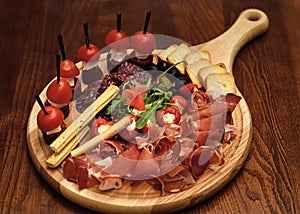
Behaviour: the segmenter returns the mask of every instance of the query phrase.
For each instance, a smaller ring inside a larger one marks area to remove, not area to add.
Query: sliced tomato
[[[138,95],[134,98],[130,104],[130,106],[131,106],[140,111],[144,111],[146,109],[145,106],[144,99],[144,95],[140,94]]]

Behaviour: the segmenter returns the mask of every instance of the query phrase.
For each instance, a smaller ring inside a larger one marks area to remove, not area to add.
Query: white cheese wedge
[[[75,84],[74,79],[74,77],[70,78],[62,78],[64,79],[69,83],[72,88]]]
[[[113,48],[111,50],[110,49],[111,57],[114,61],[119,62],[119,63],[123,61],[127,55],[127,50],[125,49],[121,50]]]
[[[61,131],[62,129],[61,130],[61,125],[59,125],[59,126],[52,130],[48,131],[46,131],[47,136],[48,135],[57,133]]]
[[[55,103],[51,101],[48,99],[48,101],[51,105],[56,107],[61,108],[68,105],[68,103],[60,104]]]

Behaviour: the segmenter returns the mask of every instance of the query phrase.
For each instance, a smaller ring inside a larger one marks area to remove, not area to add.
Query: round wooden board
[[[136,187],[130,187],[126,181],[122,189],[104,192],[100,192],[94,188],[79,190],[77,185],[68,181],[63,177],[61,168],[53,169],[48,168],[46,164],[46,160],[53,152],[43,141],[36,123],[37,112],[41,109],[35,102],[28,120],[27,133],[27,138],[29,151],[34,164],[38,171],[42,176],[51,186],[65,197],[78,204],[93,210],[108,213],[162,213],[178,211],[198,203],[208,198],[217,192],[230,182],[240,169],[245,161],[249,152],[252,132],[252,125],[250,112],[246,102],[239,91],[238,93],[242,98],[233,113],[234,122],[236,125],[236,131],[237,137],[231,144],[224,147],[225,159],[225,163],[214,170],[207,169],[203,175],[199,178],[195,184],[189,186],[187,190],[177,193],[161,195],[160,192],[154,190],[145,182]],[[212,54],[212,63],[224,62],[230,73],[232,67],[233,59],[240,48],[247,42],[258,35],[264,32],[268,26],[268,22],[267,18],[263,12],[252,9],[244,11],[233,26],[223,34],[212,41],[196,47],[202,50],[207,50]],[[226,40],[226,44],[230,43],[229,51],[222,54],[212,50],[220,50],[218,43],[224,39],[228,39],[228,35],[235,35],[234,39],[231,43]],[[252,23],[252,18],[246,15],[259,15],[257,22]],[[45,100],[46,87],[41,93],[40,97]],[[250,27],[243,23],[243,19],[247,19]]]

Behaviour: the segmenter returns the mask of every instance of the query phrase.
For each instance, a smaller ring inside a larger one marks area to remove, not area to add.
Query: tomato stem
[[[63,60],[66,60],[66,56],[64,46],[62,35],[58,35],[58,41],[62,57]]]

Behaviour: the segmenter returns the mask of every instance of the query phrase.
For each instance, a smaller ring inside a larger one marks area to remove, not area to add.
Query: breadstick
[[[94,102],[94,103],[87,108],[76,120],[74,120],[72,124],[55,140],[53,142],[50,146],[52,150],[56,153],[60,153],[69,143],[75,136],[77,132],[78,135],[84,127],[94,118],[97,113],[101,110],[116,96],[119,91],[119,87],[112,85],[110,85]]]
[[[80,141],[81,142],[84,137],[85,137],[89,130],[89,127],[87,126],[79,133],[81,134],[77,134],[68,144],[60,153],[55,153],[49,157],[46,161],[47,166],[51,168],[56,168],[70,153],[77,145]]]
[[[132,122],[132,118],[130,116],[126,116],[112,126],[110,126],[107,130],[100,134],[96,136],[84,144],[81,145],[71,152],[71,156],[77,156],[83,154],[88,151],[94,148],[100,143],[112,137],[118,133],[120,131],[128,127]]]

